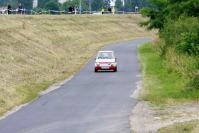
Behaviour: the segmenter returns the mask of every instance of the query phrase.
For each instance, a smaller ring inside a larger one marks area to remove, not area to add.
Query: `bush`
[[[195,74],[197,75],[195,76],[194,77],[189,83],[187,86],[187,89],[192,90],[199,90],[199,74]]]
[[[168,22],[164,28],[160,33],[160,37],[165,40],[165,44],[166,44],[165,48],[167,48],[171,46],[175,47],[175,50],[180,53],[197,56],[198,54],[199,56],[199,22],[198,18],[194,17],[190,17],[182,16],[176,21],[171,20],[169,21]]]
[[[45,9],[49,10],[53,10],[58,11],[59,9],[59,3],[55,1],[50,1],[46,3],[44,7]]]
[[[187,79],[192,79],[196,72],[198,68],[198,61],[197,57],[188,56],[184,54],[180,54],[176,52],[175,53],[175,48],[168,48],[165,56],[166,64],[166,66],[169,71],[174,71],[178,73],[182,76],[186,78]]]
[[[140,13],[144,16],[149,17],[149,20],[140,24],[145,26],[149,29],[159,29],[159,34],[160,40],[153,45],[155,49],[161,55],[161,59],[165,61],[165,66],[169,72],[173,71],[178,73],[185,81],[186,86],[182,87],[192,88],[188,90],[193,90],[198,89],[199,85],[199,78],[198,74],[199,66],[199,12],[199,1],[197,0],[150,0],[153,6],[148,8],[144,8]]]
[[[176,50],[181,53],[184,53],[190,55],[199,55],[199,38],[197,34],[192,32],[184,32],[186,33],[181,33],[179,40],[179,43],[176,44]]]
[[[160,31],[160,41],[155,45],[156,51],[160,51],[158,52],[163,56],[166,61],[166,66],[169,71],[174,71],[178,73],[186,79],[189,83],[186,85],[189,90],[193,90],[198,89],[199,83],[199,76],[196,76],[196,74],[199,69],[199,19],[195,17],[193,17],[181,16],[177,21],[171,20],[167,21],[167,23],[164,27],[164,29]]]

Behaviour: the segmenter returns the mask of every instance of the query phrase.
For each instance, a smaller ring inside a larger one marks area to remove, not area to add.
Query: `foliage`
[[[180,52],[181,53],[185,53],[189,55],[199,55],[199,45],[198,34],[190,32],[186,32],[188,33],[182,33],[180,34],[179,43],[176,44],[176,51]]]
[[[0,0],[0,6],[7,6],[5,5],[10,4],[11,0]]]
[[[149,5],[148,0],[125,0],[124,9],[124,11],[131,11],[129,12],[135,11],[135,6],[138,6],[139,9],[142,9],[144,7],[148,7]]]
[[[129,12],[133,10],[133,8],[132,1],[130,0],[126,0],[128,1],[125,1],[124,7],[124,11],[125,11]]]
[[[36,7],[38,8],[34,8],[33,11],[35,11],[35,12],[40,14],[44,14],[50,11],[47,10],[42,8]]]
[[[116,0],[115,5],[115,6],[118,11],[122,11],[123,9],[123,4],[121,0]]]
[[[40,8],[44,8],[44,7],[47,2],[49,2],[49,0],[39,0],[38,3],[38,7]]]
[[[149,20],[140,24],[145,26],[149,29],[158,29],[160,38],[162,40],[157,49],[161,54],[164,60],[166,58],[166,63],[169,68],[174,71],[178,72],[181,76],[185,77],[189,77],[187,85],[191,88],[197,88],[197,84],[198,78],[195,74],[199,69],[199,64],[197,59],[199,59],[199,0],[150,0],[153,6],[143,9],[141,12],[143,16],[149,17]]]
[[[122,0],[116,0],[116,6],[117,10],[122,10],[124,9],[124,11],[134,11],[134,7],[137,6],[140,8],[145,7],[149,5],[147,1],[148,0],[125,0],[125,3],[124,8],[121,1]],[[91,5],[92,10],[96,11],[100,11],[102,8],[107,9],[110,7],[110,0],[81,0],[82,2],[82,10],[85,11],[89,11],[89,2],[91,2],[92,7]],[[10,4],[15,8],[17,7],[19,3],[21,3],[23,7],[30,9],[32,8],[32,0],[0,0],[0,6],[6,6],[9,4]],[[56,6],[57,8],[57,0],[38,0],[38,8],[43,9],[49,8],[49,2],[50,4],[50,8],[54,6],[54,10]],[[67,9],[71,6],[79,8],[80,4],[80,0],[67,0],[65,3],[61,4],[59,4],[59,8],[63,10],[69,10]],[[48,7],[45,6],[48,5]],[[53,4],[55,5],[52,5]]]
[[[185,16],[181,17],[177,20],[170,20],[166,25],[165,23],[165,27],[160,33],[160,37],[165,40],[167,47],[169,46],[173,46],[175,47],[177,52],[186,54],[191,55],[195,55],[195,56],[199,55],[199,21],[197,18],[193,17],[190,17]]]
[[[144,89],[143,90],[141,96],[143,99],[157,105],[174,104],[177,102],[183,101],[184,99],[193,100],[198,100],[199,98],[199,89],[194,88],[191,84],[188,89],[184,87],[190,82],[190,78],[185,76],[181,76],[181,74],[176,71],[171,70],[167,68],[168,64],[163,60],[161,56],[159,56],[158,52],[154,50],[153,45],[154,44],[149,43],[143,45],[139,47],[140,59],[141,64],[142,68],[143,78],[143,83],[142,85]],[[192,61],[190,62],[192,58],[185,56],[179,56],[176,54],[172,52],[174,54],[169,54],[169,57],[174,56],[176,60],[175,61],[173,57],[172,60],[175,65],[182,64],[186,66],[180,68],[181,65],[178,66],[179,69],[184,68],[190,69],[190,64],[191,66],[193,65]],[[196,87],[198,84],[198,78],[193,80],[192,84],[194,84]],[[177,63],[175,62],[178,61]],[[190,86],[192,87],[191,89]]]
[[[59,4],[57,0],[51,0],[45,4],[44,7],[45,9],[50,10],[54,10],[58,11],[59,9]]]
[[[161,30],[164,26],[165,19],[165,15],[164,15],[166,11],[163,9],[165,9],[167,5],[167,1],[165,0],[153,0],[153,4],[154,3],[153,7],[150,7],[142,9],[141,12],[142,15],[151,18],[147,21],[140,24],[143,25],[145,25],[149,28],[147,29],[152,29],[154,28],[159,29]]]
[[[105,8],[105,3],[101,0],[93,0],[92,3],[92,10],[96,11],[100,11],[102,8]]]
[[[168,21],[172,20],[176,20],[182,15],[197,17],[199,17],[199,1],[197,0],[159,0],[150,0],[152,6],[148,8],[144,8],[141,12],[143,16],[146,16],[150,18],[151,19],[143,24],[147,26],[148,26],[149,29],[155,28],[161,30]]]
[[[62,6],[61,7],[62,10],[64,10],[68,11],[69,7],[74,7],[79,8],[80,5],[78,4],[80,4],[79,1],[80,0],[69,0],[65,2],[64,2]],[[89,4],[87,0],[82,0],[81,6],[82,4],[82,9],[80,10],[84,11],[88,11],[89,7],[88,4]]]
[[[32,4],[33,4],[32,0],[17,0],[18,3],[21,3],[22,7],[26,8],[27,9],[32,9]]]
[[[199,90],[199,74],[197,74],[197,75],[192,78],[194,79],[190,79],[192,80],[188,83],[187,88],[187,89],[192,90]]]
[[[21,2],[22,7],[26,8],[27,9],[31,9],[32,8],[32,4],[33,4],[31,0],[0,0],[0,6],[7,6],[8,4],[12,6],[12,8],[17,8],[17,7]]]

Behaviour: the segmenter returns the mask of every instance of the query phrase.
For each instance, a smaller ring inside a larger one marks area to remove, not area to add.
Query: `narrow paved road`
[[[139,67],[137,57],[137,45],[150,41],[150,39],[145,38],[112,45],[105,47],[106,50],[114,50],[118,60],[118,73],[110,72],[94,73],[94,60],[92,60],[79,72],[75,75],[73,79],[68,82],[58,89],[41,97],[37,100],[19,110],[19,111],[0,121],[0,133],[130,133],[129,116],[137,100],[130,97],[133,92],[136,88],[136,83],[139,79],[138,75],[139,73]]]

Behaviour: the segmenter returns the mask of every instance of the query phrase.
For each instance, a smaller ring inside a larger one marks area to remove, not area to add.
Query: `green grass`
[[[142,68],[143,78],[143,89],[141,95],[141,96],[144,100],[149,101],[154,104],[159,105],[171,104],[184,101],[191,100],[198,100],[199,98],[199,90],[189,90],[185,87],[189,80],[188,78],[183,78],[179,73],[167,69],[165,60],[159,56],[158,52],[157,52],[153,49],[152,44],[148,43],[139,47],[140,59]]]
[[[157,132],[158,133],[198,133],[199,129],[199,122],[198,120],[194,120],[194,121],[179,123],[177,123],[173,125],[159,129]]]

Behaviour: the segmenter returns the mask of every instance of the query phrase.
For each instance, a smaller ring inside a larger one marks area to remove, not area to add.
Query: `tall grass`
[[[177,58],[175,61],[179,62],[183,64],[186,63],[185,61],[189,62],[189,64],[187,64],[188,68],[184,68],[189,70],[189,65],[195,61],[191,62],[190,64],[190,59],[183,59],[186,58],[190,58],[188,57],[179,57],[176,55],[174,53],[170,54],[173,58],[165,57],[169,59],[166,60],[155,50],[153,45],[151,44],[144,44],[146,45],[142,45],[139,49],[143,75],[143,88],[142,97],[143,99],[151,102],[157,105],[173,104],[178,102],[185,101],[199,100],[199,90],[197,89],[187,89],[186,85],[190,82],[191,78],[189,77],[184,76],[180,73],[179,72],[177,68],[181,69],[185,67],[179,64],[179,65],[175,66],[172,64],[168,64],[168,60]],[[181,62],[179,58],[183,58]],[[169,67],[171,66],[175,67],[173,68]],[[188,70],[184,70],[185,72]],[[172,63],[172,61],[169,62]],[[176,65],[176,62],[174,64]],[[174,70],[177,69],[176,71]]]
[[[177,123],[173,125],[167,126],[169,127],[164,127],[158,130],[157,133],[198,133],[199,127],[199,122],[198,120],[194,120],[194,121],[185,122],[181,123]]]

